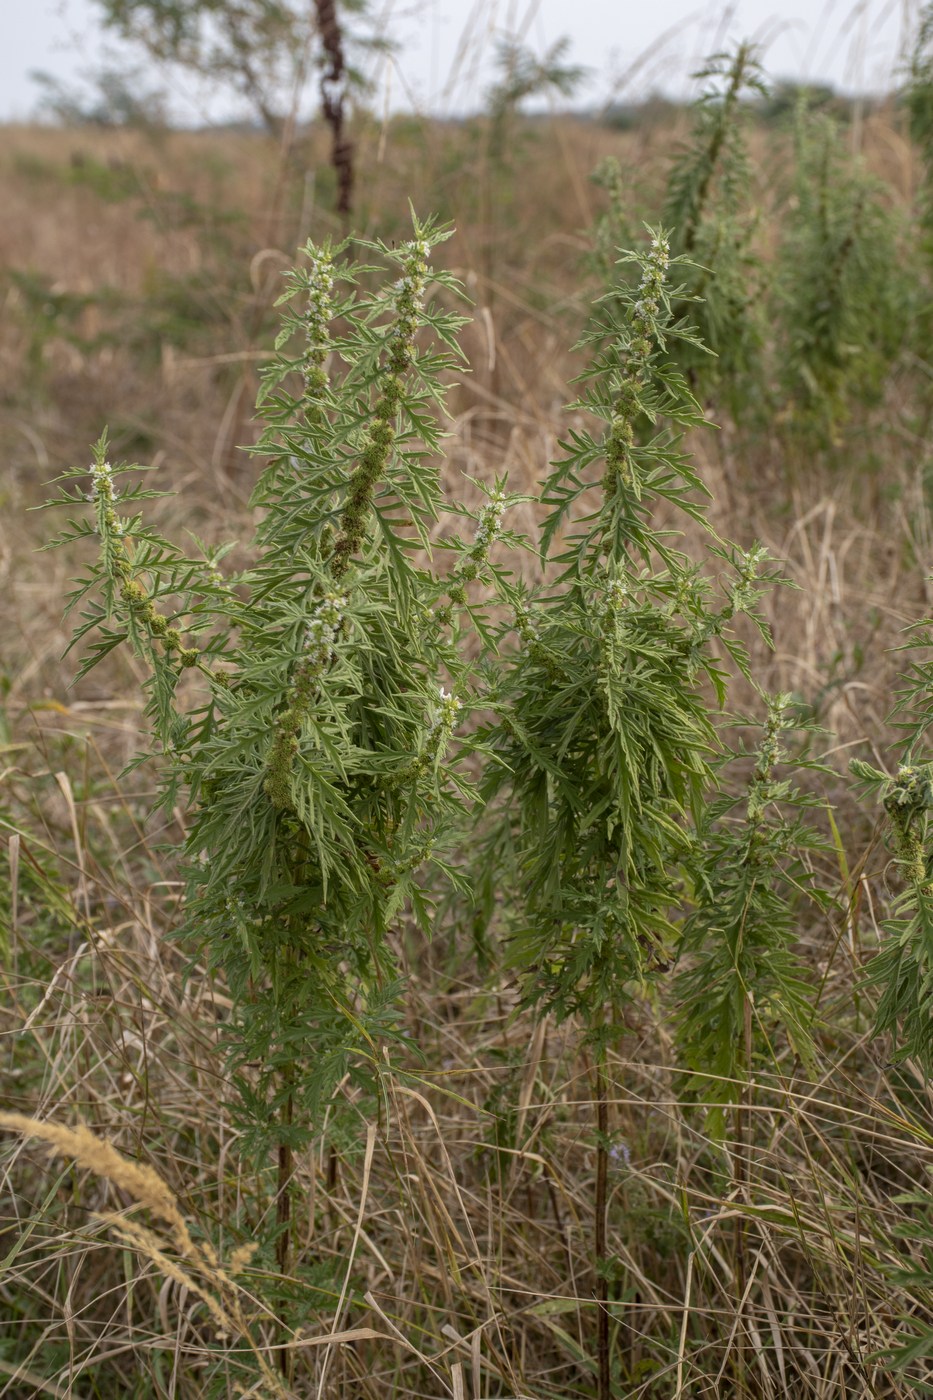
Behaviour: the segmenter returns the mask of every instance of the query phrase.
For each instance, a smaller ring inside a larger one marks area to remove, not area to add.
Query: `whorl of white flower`
[[[454,572],[457,578],[468,580],[476,578],[480,567],[486,563],[491,547],[500,534],[504,515],[508,502],[506,495],[497,488],[490,495],[478,518],[472,545],[460,558]]]
[[[673,597],[671,601],[671,612],[685,612],[695,606],[698,600],[697,586],[689,576],[683,575],[677,578]]]
[[[117,498],[114,490],[111,464],[107,461],[91,464],[89,469],[92,479],[91,487],[87,497],[91,501],[102,499],[111,503]]]
[[[499,535],[508,499],[503,492],[496,490],[491,493],[480,515],[474,539],[474,548],[486,552]]]
[[[757,545],[750,550],[741,552],[739,562],[739,571],[743,581],[750,582],[757,578],[760,567],[767,557],[767,549],[761,545]]]
[[[633,316],[641,320],[647,320],[656,316],[659,310],[659,303],[655,297],[648,297],[639,299],[633,306]]]
[[[308,275],[308,298],[304,319],[307,342],[304,364],[305,389],[311,393],[318,391],[323,387],[323,367],[331,348],[330,326],[333,315],[333,294],[334,280],[332,260],[329,253],[323,250],[313,250],[310,255],[311,263]]]
[[[433,706],[429,714],[425,742],[421,753],[409,769],[409,773],[416,777],[423,774],[439,763],[444,750],[457,722],[458,716],[462,707],[460,700],[440,686],[438,690],[439,704]]]
[[[305,627],[304,648],[311,669],[316,672],[322,672],[333,659],[336,643],[342,627],[348,599],[345,595],[329,592],[322,598]]]
[[[633,438],[632,425],[639,408],[639,390],[646,378],[652,353],[652,343],[657,341],[660,333],[657,318],[662,308],[664,284],[670,260],[669,241],[662,233],[652,235],[648,252],[642,259],[642,277],[630,311],[630,330],[623,336],[619,351],[621,376],[616,388],[614,412],[606,439],[607,470],[609,478],[620,477],[627,484],[631,484],[630,450]]]
[[[652,237],[644,268],[640,286],[641,289],[655,288],[660,289],[666,275],[670,261],[670,246],[668,238],[660,233],[655,233]]]
[[[401,247],[403,275],[395,282],[393,288],[396,310],[399,316],[405,318],[418,315],[423,308],[428,269],[429,245],[425,239],[419,238],[407,242]]]
[[[759,821],[763,816],[765,807],[774,794],[773,771],[784,755],[779,736],[790,723],[787,711],[791,703],[791,695],[782,692],[770,699],[764,735],[759,748],[748,801],[748,817],[751,822]]]
[[[660,300],[670,260],[669,241],[663,235],[657,234],[652,237],[649,251],[644,260],[642,275],[638,290],[638,298],[632,306],[632,320],[636,339],[649,339],[661,305]]]
[[[330,310],[334,281],[332,261],[326,252],[316,251],[311,260],[311,264],[308,274],[308,316],[318,318]]]
[[[621,611],[627,606],[631,596],[627,583],[622,578],[613,577],[608,580],[605,592],[605,604],[608,614],[615,614]]]
[[[760,595],[755,586],[761,565],[767,558],[767,550],[759,544],[748,551],[740,552],[737,562],[738,582],[731,588],[731,603],[735,612],[746,611],[754,605]]]
[[[446,735],[450,734],[455,726],[460,711],[462,707],[460,700],[441,685],[438,690],[440,705],[434,709],[429,720],[428,727],[428,733],[432,735],[441,732]]]

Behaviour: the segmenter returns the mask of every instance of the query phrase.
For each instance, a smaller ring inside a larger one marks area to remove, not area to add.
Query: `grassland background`
[[[4,1106],[61,1122],[84,1121],[128,1155],[153,1163],[223,1257],[260,1232],[270,1199],[263,1182],[240,1167],[215,1037],[228,1007],[221,988],[170,939],[181,891],[170,853],[185,820],[147,825],[148,774],[114,778],[138,747],[141,678],[124,658],[72,688],[62,604],[77,560],[35,552],[48,527],[33,508],[56,472],[82,461],[105,422],[117,456],[155,464],[159,487],[178,493],[157,508],[168,533],[189,529],[210,540],[247,536],[256,368],[270,352],[280,275],[305,237],[336,233],[325,134],[312,129],[287,156],[261,134],[66,130],[23,126],[0,132],[0,504],[0,803],[6,823],[3,911],[9,937],[0,1002]],[[678,1096],[664,1017],[643,1005],[612,1062],[611,1241],[614,1333],[625,1396],[905,1396],[923,1393],[933,1374],[923,1354],[897,1372],[878,1353],[916,1325],[933,1327],[933,1277],[923,1268],[927,1244],[903,1236],[926,1217],[904,1194],[928,1183],[933,1150],[929,1090],[909,1063],[893,1069],[852,984],[892,897],[889,857],[845,776],[853,753],[887,766],[900,629],[930,612],[931,527],[927,428],[915,413],[916,364],[894,364],[879,403],[853,412],[823,449],[799,448],[780,424],[740,435],[729,425],[692,443],[715,500],[714,523],[745,546],[763,539],[798,586],[767,603],[776,649],[759,657],[759,679],[800,696],[827,731],[825,789],[838,828],[825,877],[839,889],[838,917],[799,930],[826,1010],[820,1073],[807,1079],[785,1061],[761,1082],[748,1183],[730,1199],[724,1155]],[[571,1033],[515,1017],[515,987],[481,979],[469,949],[442,926],[431,945],[401,928],[397,955],[409,975],[407,1013],[430,1066],[420,1095],[401,1088],[379,1114],[352,1104],[327,1152],[301,1163],[306,1219],[295,1280],[277,1280],[263,1257],[245,1277],[252,1298],[290,1299],[303,1315],[295,1394],[579,1397],[594,1393],[591,1211],[594,1162],[590,1069]],[[598,282],[586,253],[606,196],[589,175],[608,154],[618,157],[635,211],[652,212],[686,117],[676,112],[626,131],[568,117],[515,121],[503,165],[492,167],[484,121],[359,120],[357,231],[389,239],[404,236],[409,201],[457,225],[445,252],[477,308],[465,341],[472,373],[455,388],[447,470],[456,495],[507,467],[513,488],[533,494],[564,430],[577,340]],[[232,1345],[222,1368],[200,1300],[129,1245],[115,1245],[93,1214],[129,1204],[119,1185],[20,1145],[5,1147],[0,1246],[0,1395],[236,1395],[254,1379],[249,1352]],[[846,137],[883,181],[892,207],[912,208],[922,170],[894,103],[853,114]],[[754,189],[765,243],[792,199],[790,134],[774,124],[753,128]],[[257,1303],[251,1332],[275,1360],[275,1308]],[[328,1333],[361,1332],[326,1347]]]

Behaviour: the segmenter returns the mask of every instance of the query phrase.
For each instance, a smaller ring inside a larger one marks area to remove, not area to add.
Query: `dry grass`
[[[397,953],[409,976],[408,1018],[428,1065],[388,1065],[379,1103],[346,1089],[325,1152],[299,1162],[303,1209],[292,1278],[280,1278],[266,1250],[247,1256],[275,1213],[268,1175],[244,1158],[219,1044],[230,1006],[220,987],[171,940],[180,892],[170,854],[184,814],[159,831],[147,826],[147,770],[116,782],[138,739],[139,678],[125,659],[69,691],[60,608],[70,561],[31,552],[45,522],[24,512],[109,420],[117,453],[155,460],[166,485],[185,493],[165,519],[214,537],[243,534],[250,468],[231,448],[247,438],[254,365],[268,344],[273,278],[304,234],[331,231],[325,195],[306,175],[323,161],[316,145],[297,153],[284,181],[262,138],[8,130],[0,173],[3,201],[0,446],[8,463],[0,544],[2,578],[4,902],[9,939],[0,1005],[5,1060],[0,1243],[0,1396],[436,1396],[557,1400],[594,1394],[592,1224],[595,1148],[590,1070],[571,1029],[531,1031],[508,984],[487,985],[468,948],[400,929]],[[894,1070],[868,1038],[869,1017],[851,987],[890,900],[883,852],[843,787],[827,779],[844,839],[836,854],[839,915],[802,931],[826,1010],[819,1076],[807,1081],[783,1050],[757,1086],[745,1172],[735,1173],[735,1145],[708,1141],[699,1112],[682,1101],[661,1009],[633,1011],[629,1033],[611,1062],[613,1338],[626,1396],[670,1400],[718,1396],[909,1397],[933,1376],[923,1356],[901,1376],[878,1355],[933,1314],[924,1240],[902,1238],[924,1209],[901,1198],[928,1185],[933,1159],[929,1090],[909,1064]],[[585,174],[612,150],[629,170],[655,167],[671,132],[618,133],[567,121],[525,127],[506,189],[509,217],[483,227],[470,181],[485,178],[479,130],[405,125],[360,133],[365,230],[394,236],[409,196],[459,223],[448,253],[479,306],[468,344],[474,376],[456,395],[449,470],[487,477],[507,466],[515,487],[533,489],[565,426],[562,409],[588,293],[578,262],[599,201]],[[745,544],[763,537],[801,588],[771,602],[777,649],[761,679],[802,694],[828,729],[841,773],[851,752],[885,754],[897,630],[928,610],[929,512],[918,465],[928,444],[904,414],[905,384],[892,381],[881,415],[889,427],[884,475],[858,477],[788,460],[785,439],[762,437],[751,461],[728,432],[696,443],[722,528]],[[892,171],[892,199],[908,199],[915,173],[898,127],[878,117],[862,133],[868,151]]]
[[[304,1320],[299,1330],[276,1323],[274,1300],[286,1286],[266,1257],[244,1259],[272,1207],[267,1191],[238,1153],[215,1040],[227,1004],[197,968],[181,986],[179,959],[156,921],[172,903],[158,887],[138,894],[138,907],[114,907],[114,890],[88,860],[65,898],[75,946],[45,950],[46,980],[15,970],[29,958],[33,914],[23,908],[2,1028],[17,1041],[14,1096],[31,1099],[40,1122],[5,1113],[0,1125],[25,1140],[5,1157],[3,1304],[29,1341],[14,1350],[5,1394],[165,1394],[201,1395],[208,1363],[234,1395],[244,1373],[274,1394],[286,1353],[289,1394],[316,1395],[327,1364],[325,1395],[585,1396],[592,1388],[591,1192],[595,1158],[588,1067],[576,1057],[573,1035],[544,1025],[531,1040],[506,985],[487,990],[465,983],[452,955],[411,942],[398,950],[411,972],[409,1014],[428,1064],[443,1067],[419,1079],[388,1077],[379,1107],[348,1092],[330,1155],[305,1157],[298,1168],[305,1202],[293,1280]],[[910,1214],[898,1199],[933,1170],[928,1091],[909,1067],[894,1077],[868,1045],[864,1025],[834,1010],[821,1078],[804,1082],[786,1062],[759,1080],[745,1187],[736,1194],[730,1145],[712,1143],[681,1101],[661,1022],[638,1018],[611,1066],[613,1158],[610,1245],[619,1287],[612,1325],[632,1396],[731,1394],[740,1343],[753,1394],[906,1396],[916,1392],[871,1358],[896,1336],[901,1315],[933,1305],[929,1284],[897,1286],[891,1276],[913,1253],[896,1235]],[[853,947],[813,946],[832,1000],[847,996]],[[742,1306],[737,1306],[736,1243],[740,1232],[746,1262]],[[67,1166],[42,1168],[33,1141],[49,1145]],[[133,1206],[148,1209],[156,1228],[140,1225]],[[22,855],[42,857],[31,840]]]

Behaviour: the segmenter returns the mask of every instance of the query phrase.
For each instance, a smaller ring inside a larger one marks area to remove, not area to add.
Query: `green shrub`
[[[403,910],[429,929],[436,883],[460,878],[449,862],[469,787],[451,741],[473,701],[465,649],[472,630],[466,583],[482,574],[506,504],[501,491],[491,493],[469,545],[451,541],[457,560],[451,580],[438,580],[427,562],[430,533],[444,506],[437,469],[444,376],[462,363],[456,337],[463,318],[445,304],[458,295],[455,281],[427,261],[445,233],[415,221],[414,237],[397,249],[363,244],[395,269],[395,280],[368,290],[371,270],[340,260],[344,248],[307,248],[308,265],[288,278],[285,324],[259,400],[266,427],[256,450],[268,461],[254,494],[260,517],[248,566],[225,578],[222,549],[190,556],[146,526],[137,507],[157,493],[139,482],[134,467],[110,464],[102,437],[91,470],[92,520],[73,518],[56,544],[98,539],[99,555],[71,595],[70,606],[84,605],[74,642],[88,645],[81,677],[116,647],[128,645],[148,670],[147,704],[163,807],[188,810],[186,936],[227,979],[237,1010],[227,1039],[248,1150],[278,1152],[279,1257],[286,1260],[292,1154],[309,1140],[343,1076],[375,1089],[394,1042],[405,1039],[397,1017],[399,975],[388,934]],[[72,509],[84,502],[87,471],[67,472],[59,502]]]

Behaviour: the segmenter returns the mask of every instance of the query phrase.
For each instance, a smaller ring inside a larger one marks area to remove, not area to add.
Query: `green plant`
[[[684,282],[690,299],[677,304],[675,315],[688,317],[703,347],[683,346],[680,361],[696,391],[717,391],[737,416],[757,397],[749,391],[749,380],[760,381],[761,309],[761,266],[752,244],[756,221],[750,207],[751,174],[744,129],[748,118],[748,97],[763,97],[767,91],[754,46],[741,43],[733,54],[714,54],[697,77],[708,82],[694,106],[692,134],[676,157],[668,175],[662,221],[672,229],[672,251],[692,261],[684,265]]]
[[[490,125],[489,144],[489,157],[497,164],[502,162],[509,143],[510,125],[521,104],[529,98],[552,94],[568,97],[573,95],[586,75],[586,68],[566,63],[571,41],[566,36],[552,45],[540,60],[530,49],[511,38],[499,43],[495,63],[501,76],[490,88],[487,95]]]
[[[851,768],[862,790],[883,804],[901,886],[893,904],[892,915],[881,923],[882,945],[869,964],[866,982],[879,992],[874,1033],[892,1037],[894,1059],[913,1058],[926,1075],[933,1067],[933,881],[931,877],[930,814],[933,809],[933,767],[927,755],[927,736],[933,709],[931,701],[933,669],[924,654],[930,643],[929,622],[916,625],[906,646],[910,655],[895,713],[904,734],[904,745],[894,777],[861,759],[852,760]]]
[[[809,114],[803,105],[798,111],[795,132],[796,176],[794,201],[780,253],[777,312],[780,328],[780,375],[792,414],[832,439],[840,422],[861,404],[875,402],[881,394],[886,374],[901,347],[909,320],[909,282],[898,240],[898,224],[877,181],[845,151],[838,126],[827,116]]]
[[[862,759],[852,760],[851,769],[862,792],[873,796],[883,806],[898,879],[890,914],[879,922],[880,946],[868,964],[862,983],[876,998],[873,1034],[885,1039],[894,1064],[907,1063],[907,1078],[927,1082],[933,1067],[933,856],[930,815],[933,810],[933,765],[929,756],[928,737],[933,711],[933,665],[928,658],[931,636],[929,619],[911,627],[907,643],[900,648],[908,656],[893,717],[903,732],[903,745],[895,774],[889,775]],[[933,1235],[929,1189],[912,1189],[898,1197],[898,1204],[906,1209],[894,1232],[902,1251],[898,1267],[888,1270],[892,1280],[926,1299],[930,1288]],[[898,1340],[883,1351],[886,1360],[912,1377],[933,1351],[933,1332],[928,1309],[922,1306],[904,1316]],[[918,1132],[928,1135],[928,1105],[924,1093],[914,1111]],[[919,1383],[919,1393],[930,1394],[931,1385]]]
[[[626,1005],[669,967],[677,942],[684,873],[696,860],[695,830],[716,783],[710,761],[718,746],[711,713],[726,694],[720,648],[744,671],[746,652],[730,630],[738,612],[755,618],[765,554],[719,543],[704,518],[704,488],[680,446],[683,432],[703,424],[703,415],[671,357],[676,346],[699,344],[671,311],[685,289],[670,280],[680,270],[664,233],[657,231],[647,251],[623,257],[623,273],[633,261],[642,276],[637,287],[622,286],[606,295],[585,342],[594,352],[578,408],[603,428],[573,427],[543,492],[550,511],[541,539],[548,572],[538,591],[503,589],[519,641],[491,687],[496,722],[483,736],[493,755],[482,793],[495,812],[487,848],[513,893],[506,919],[507,957],[536,1016],[576,1017],[593,1052],[598,1159],[595,1206],[599,1395],[606,1400],[611,1389],[605,1217],[609,1134],[605,1064],[607,1046],[622,1032]],[[721,597],[707,571],[678,550],[655,514],[660,508],[680,513],[707,532],[709,557],[726,573]]]
[[[459,879],[449,859],[468,784],[448,750],[471,691],[461,626],[472,616],[465,585],[482,574],[507,501],[497,488],[480,515],[473,543],[449,542],[458,559],[451,579],[439,580],[428,566],[429,534],[443,505],[436,471],[443,375],[461,364],[456,335],[463,318],[439,301],[458,292],[453,278],[428,266],[431,250],[448,235],[416,220],[413,238],[395,250],[367,243],[401,274],[388,285],[365,291],[361,283],[373,270],[338,260],[344,248],[307,247],[308,267],[290,274],[278,354],[266,374],[258,409],[266,425],[256,450],[267,462],[254,494],[261,514],[249,566],[228,579],[221,572],[223,549],[189,557],[144,524],[136,506],[157,493],[137,482],[130,467],[110,465],[102,437],[91,469],[93,521],[73,519],[55,543],[99,539],[99,555],[69,599],[84,608],[74,641],[89,644],[80,677],[116,647],[128,645],[150,672],[146,686],[162,806],[188,810],[186,934],[226,978],[237,1009],[228,1037],[230,1067],[241,1100],[245,1149],[276,1154],[279,1265],[288,1264],[292,1155],[320,1126],[323,1109],[344,1077],[375,1089],[393,1044],[404,1039],[395,1014],[399,977],[390,933],[404,911],[429,929],[433,883]],[[66,472],[59,502],[73,508],[84,499],[85,470]]]
[[[933,236],[933,6],[927,4],[922,10],[907,73],[907,82],[904,98],[909,118],[911,136],[919,149],[925,165],[918,201],[920,217],[925,234],[927,257],[933,250],[930,240]]]
[[[816,883],[809,857],[824,845],[805,815],[819,800],[800,791],[792,775],[816,766],[785,752],[786,735],[793,731],[789,696],[781,695],[770,701],[764,733],[744,797],[735,795],[727,782],[724,795],[706,806],[700,833],[699,881],[679,949],[686,964],[673,983],[679,1018],[679,1062],[687,1073],[698,1072],[691,1087],[711,1109],[708,1124],[716,1137],[724,1131],[723,1105],[741,1103],[757,1058],[775,1063],[774,1033],[787,1037],[794,1052],[806,1064],[813,1064],[814,1048],[811,1024],[814,1013],[809,974],[792,949],[802,914],[800,902],[805,898],[825,913],[829,898]],[[788,777],[779,776],[779,767],[787,765]]]

